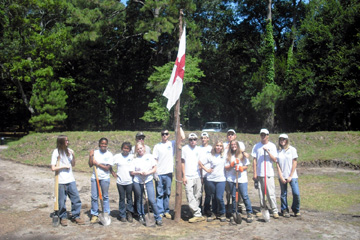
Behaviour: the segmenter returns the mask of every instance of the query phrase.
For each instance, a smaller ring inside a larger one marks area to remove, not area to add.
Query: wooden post
[[[175,222],[179,222],[181,218],[182,193],[182,183],[183,178],[182,173],[181,152],[181,140],[182,142],[180,131],[180,96],[176,103],[174,113],[175,125],[176,147],[176,178],[175,176],[176,182],[176,188],[175,207],[174,211],[175,213],[174,218]],[[183,11],[184,10],[180,9],[179,24],[179,42],[180,40],[182,35],[183,29],[182,16],[183,18]]]

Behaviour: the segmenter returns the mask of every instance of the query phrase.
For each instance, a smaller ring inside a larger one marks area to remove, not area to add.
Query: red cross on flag
[[[183,81],[185,66],[185,59],[186,37],[186,32],[185,28],[184,28],[180,41],[178,53],[177,58],[175,62],[171,76],[166,88],[163,94],[167,99],[168,97],[167,107],[169,111],[179,98],[182,91],[183,85]]]

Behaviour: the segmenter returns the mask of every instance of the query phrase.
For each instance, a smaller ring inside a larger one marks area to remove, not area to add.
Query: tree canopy
[[[125,5],[117,0],[3,0],[0,4],[0,53],[1,89],[0,96],[1,130],[57,131],[62,130],[149,130],[173,126],[173,113],[166,110],[166,99],[162,95],[170,76],[177,52],[179,36],[179,10],[183,9],[187,32],[186,62],[183,92],[181,96],[181,122],[186,129],[200,129],[206,121],[225,121],[239,132],[256,132],[264,126],[274,131],[360,130],[360,103],[359,77],[360,77],[360,2],[355,0],[277,0],[269,1],[233,0],[128,0]]]

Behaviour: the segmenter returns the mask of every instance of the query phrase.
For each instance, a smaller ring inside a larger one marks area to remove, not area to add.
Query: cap
[[[266,133],[264,134],[269,135],[269,131],[266,129],[264,128],[260,130],[260,134],[262,133]]]
[[[288,135],[286,134],[282,134],[278,137],[281,138],[288,139]]]
[[[235,130],[233,129],[229,129],[227,132],[227,133],[232,132],[235,134],[236,134]]]
[[[209,136],[207,132],[202,132],[201,135],[201,137],[208,137],[209,139]]]
[[[139,132],[136,134],[136,138],[142,136],[146,137],[145,136],[143,132]]]
[[[198,138],[196,134],[194,133],[190,133],[188,138],[191,139],[197,139]]]

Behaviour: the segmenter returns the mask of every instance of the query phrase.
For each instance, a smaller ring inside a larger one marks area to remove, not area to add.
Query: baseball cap
[[[269,135],[269,131],[266,129],[264,128],[260,130],[260,134],[263,133],[267,135]]]
[[[142,136],[146,137],[145,136],[143,132],[139,132],[136,134],[136,138]]]
[[[286,134],[282,134],[278,137],[281,138],[288,139],[288,135]]]
[[[236,134],[235,130],[233,129],[229,129],[227,132],[227,133],[232,132],[235,134]]]
[[[198,138],[196,134],[194,133],[190,133],[188,138],[191,139],[197,139]]]
[[[202,132],[201,135],[201,137],[208,137],[209,139],[209,136],[207,132]]]

